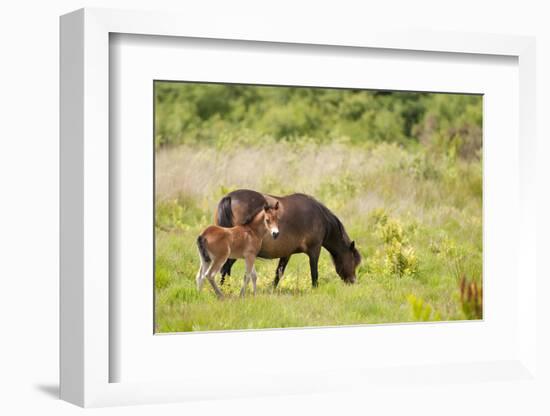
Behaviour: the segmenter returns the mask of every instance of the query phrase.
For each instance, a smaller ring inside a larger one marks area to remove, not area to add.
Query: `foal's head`
[[[273,205],[271,206],[267,203],[264,207],[264,224],[267,229],[271,235],[274,240],[279,236],[279,229],[278,225],[279,215],[279,203],[278,201]]]

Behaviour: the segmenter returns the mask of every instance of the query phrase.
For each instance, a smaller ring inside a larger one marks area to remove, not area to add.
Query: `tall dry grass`
[[[367,212],[377,208],[383,208],[399,215],[409,215],[432,225],[440,224],[448,218],[479,213],[481,208],[481,162],[468,162],[460,160],[450,160],[444,155],[435,155],[428,161],[423,153],[408,151],[395,144],[380,144],[371,148],[341,144],[318,145],[314,144],[300,145],[287,142],[280,142],[264,145],[228,147],[221,149],[209,146],[188,145],[158,149],[156,157],[156,200],[160,203],[185,195],[186,199],[207,200],[209,209],[214,208],[218,198],[232,189],[247,188],[277,195],[301,192],[329,201],[343,216],[351,216],[358,212]]]

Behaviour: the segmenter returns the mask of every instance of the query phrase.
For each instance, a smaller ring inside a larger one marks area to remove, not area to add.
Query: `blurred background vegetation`
[[[420,143],[424,145],[448,148],[453,147],[462,158],[479,158],[482,141],[482,101],[479,95],[418,93],[316,88],[280,87],[210,84],[199,84],[175,82],[157,82],[155,90],[156,95],[155,142],[157,146],[199,143],[209,145],[213,144],[222,145],[226,142],[235,145],[242,143],[256,144],[258,140],[327,143],[334,141],[366,146],[382,142],[390,142],[408,146]]]
[[[478,319],[482,317],[482,96],[475,95],[185,83],[177,82],[155,82],[155,217],[156,239],[155,274],[157,331],[166,332],[445,320]],[[271,291],[277,261],[258,260],[259,292],[255,298],[249,297],[243,302],[237,296],[244,272],[242,261],[238,262],[223,289],[228,298],[220,303],[208,287],[197,293],[194,280],[199,263],[195,238],[213,220],[217,202],[226,193],[242,187],[276,195],[300,192],[312,195],[329,207],[342,221],[363,256],[356,285],[346,287],[337,276],[328,254],[323,250],[319,264],[319,288],[312,290],[306,255],[293,255],[279,289]]]

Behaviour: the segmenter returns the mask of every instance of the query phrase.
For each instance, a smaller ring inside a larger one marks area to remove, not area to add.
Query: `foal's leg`
[[[256,271],[254,265],[253,266],[251,275],[253,287],[253,293],[254,297],[256,295],[257,277]]]
[[[227,257],[216,259],[211,263],[211,265],[206,273],[206,277],[212,286],[218,298],[222,298],[223,294],[217,285],[214,278],[221,268]]]
[[[251,279],[253,270],[254,270],[254,264],[255,256],[250,255],[246,257],[245,258],[245,275],[243,281],[243,285],[241,289],[240,296],[243,297],[245,296],[246,287]]]
[[[204,280],[204,275],[207,267],[201,260],[201,264],[198,271],[196,276],[196,280],[197,290],[200,292],[202,288],[202,284]]]
[[[196,280],[197,290],[200,292],[202,288],[203,284],[206,274],[209,269],[211,262],[206,262],[201,256],[200,259],[200,266],[196,276]]]
[[[276,271],[276,275],[273,284],[274,289],[276,289],[280,281],[283,278],[284,272],[289,261],[290,257],[289,255],[288,257],[284,257],[280,258]]]
[[[312,287],[317,287],[318,285],[318,261],[320,254],[321,247],[320,246],[312,249],[308,251],[309,260],[310,268],[312,283]]]
[[[245,272],[245,274],[243,278],[243,284],[240,292],[240,296],[243,297],[245,296],[246,287],[247,287],[250,280],[250,274],[247,272]]]

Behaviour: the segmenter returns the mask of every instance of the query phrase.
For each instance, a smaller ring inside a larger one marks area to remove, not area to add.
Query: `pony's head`
[[[361,256],[359,252],[355,247],[355,242],[351,240],[351,243],[342,249],[332,255],[336,271],[345,283],[352,284],[356,282],[356,269],[359,265],[361,261]]]
[[[279,200],[273,205],[266,204],[264,207],[264,222],[265,226],[274,240],[279,236],[279,229],[278,225],[279,217]]]

